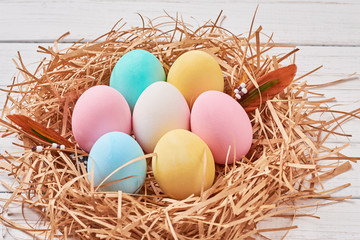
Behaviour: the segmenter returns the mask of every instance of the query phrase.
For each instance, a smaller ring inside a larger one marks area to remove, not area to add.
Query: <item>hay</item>
[[[8,94],[1,121],[3,138],[16,134],[23,143],[21,155],[14,155],[7,152],[0,156],[3,160],[0,166],[18,181],[17,187],[7,186],[12,193],[4,207],[15,201],[35,209],[43,216],[44,228],[40,229],[20,225],[1,215],[0,220],[7,226],[21,230],[34,236],[67,238],[73,236],[83,239],[99,238],[104,239],[251,239],[264,232],[295,229],[294,225],[259,230],[257,226],[261,220],[282,216],[298,217],[296,210],[315,206],[309,201],[307,205],[296,206],[295,200],[309,200],[315,197],[335,201],[339,201],[352,197],[332,198],[330,193],[349,186],[349,183],[329,190],[322,189],[321,182],[351,169],[350,161],[358,160],[339,153],[349,144],[336,148],[330,148],[325,145],[327,139],[331,134],[346,135],[334,131],[346,120],[359,116],[360,108],[349,113],[341,112],[330,121],[316,120],[316,114],[334,113],[326,104],[334,99],[319,98],[319,94],[311,92],[309,85],[299,77],[283,92],[249,114],[253,125],[254,135],[253,145],[248,155],[241,161],[227,167],[217,166],[215,184],[199,197],[191,196],[181,201],[171,199],[164,195],[156,183],[150,168],[144,186],[140,193],[131,195],[120,192],[97,192],[88,179],[84,164],[80,161],[78,149],[51,149],[50,145],[39,141],[4,119],[7,114],[20,113],[31,117],[36,121],[55,130],[71,141],[75,142],[71,130],[71,114],[77,98],[89,87],[100,84],[108,84],[111,71],[118,59],[128,51],[139,48],[152,52],[162,63],[166,72],[177,57],[188,50],[201,49],[213,55],[221,66],[225,79],[225,92],[231,95],[241,82],[257,87],[256,79],[279,67],[286,58],[294,62],[296,49],[286,54],[272,57],[266,55],[270,49],[283,47],[272,41],[271,36],[261,43],[261,27],[244,35],[235,35],[219,26],[221,13],[215,22],[208,22],[195,30],[182,20],[168,16],[150,21],[142,18],[143,26],[125,30],[120,21],[111,31],[89,43],[77,42],[67,49],[58,50],[58,43],[66,34],[48,48],[39,47],[39,52],[47,56],[33,73],[28,71],[20,56],[16,63],[21,74],[7,90]],[[42,152],[33,152],[30,147],[39,144],[46,146]]]

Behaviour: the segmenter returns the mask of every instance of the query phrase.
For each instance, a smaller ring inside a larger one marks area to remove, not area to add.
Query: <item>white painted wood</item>
[[[296,54],[296,63],[298,66],[298,71],[297,75],[300,76],[322,65],[324,67],[306,78],[304,78],[312,84],[317,84],[336,80],[347,77],[351,74],[356,73],[360,76],[360,47],[340,47],[318,46],[299,46],[299,50]],[[50,43],[0,43],[0,51],[1,55],[0,62],[0,88],[9,84],[16,71],[15,65],[11,59],[18,59],[17,51],[19,51],[25,64],[26,64],[29,69],[34,69],[42,58],[47,56],[36,52],[39,46],[47,47],[53,45]],[[332,87],[325,89],[360,89],[360,80],[354,80]],[[277,49],[271,50],[267,54],[271,56],[274,55],[284,54],[292,50],[292,48],[281,48]],[[71,45],[70,44],[63,43],[58,46],[63,49]],[[290,64],[290,60],[285,60],[283,64]]]
[[[220,10],[224,10],[225,19],[222,25],[237,33],[247,32],[256,6],[260,3],[254,26],[262,25],[265,33],[275,33],[274,38],[277,42],[297,44],[301,50],[297,53],[296,60],[299,76],[323,64],[324,68],[304,79],[311,84],[322,83],[343,78],[355,72],[360,73],[360,2],[356,0],[339,1],[335,0],[312,0],[304,1],[290,0],[284,1],[278,0],[244,1],[228,0],[224,1],[208,0],[166,0],[149,1],[141,0],[133,1],[127,0],[115,1],[111,0],[97,1],[84,0],[78,1],[36,1],[6,0],[0,2],[0,89],[11,83],[11,78],[16,70],[10,58],[16,57],[16,51],[20,49],[25,63],[29,64],[40,60],[43,56],[36,53],[37,46],[47,44],[66,32],[71,30],[71,35],[65,40],[70,42],[82,38],[90,40],[109,30],[119,18],[124,17],[129,24],[134,26],[142,23],[136,13],[153,18],[164,14],[163,9],[171,14],[180,13],[195,26],[217,16]],[[346,202],[320,208],[317,213],[322,219],[302,218],[295,221],[299,228],[290,232],[287,239],[357,239],[360,235],[360,164],[353,164],[353,169],[324,183],[325,188],[331,188],[349,182],[353,185],[333,195],[342,196],[353,195],[353,199]],[[329,97],[335,96],[340,104],[352,104],[337,107],[338,109],[349,110],[360,106],[360,79],[334,86],[318,89]],[[343,126],[344,130],[353,134],[352,145],[342,152],[352,156],[360,156],[360,135],[359,120],[349,122]],[[10,218],[19,223],[24,223],[19,206],[12,206]],[[0,152],[11,149],[17,150],[10,145],[15,139],[0,139]],[[6,234],[5,239],[32,239],[13,230],[9,230],[12,235]],[[260,225],[264,227],[278,227],[284,220],[276,218]],[[341,146],[346,140],[332,137],[329,145]],[[35,223],[37,216],[26,208],[31,223]],[[4,172],[0,172],[0,179],[8,183],[12,181]],[[277,232],[265,235],[274,239],[280,239],[282,235]],[[0,198],[8,197],[10,193],[5,193],[4,187],[0,185]],[[0,92],[0,105],[2,106],[6,95]],[[1,228],[0,229],[0,239],[2,239]]]
[[[297,214],[313,214],[318,217],[320,217],[320,219],[308,217],[297,218],[292,224],[291,219],[281,218],[274,218],[268,219],[259,223],[259,228],[275,228],[280,226],[298,226],[298,228],[290,231],[288,234],[286,239],[297,240],[313,240],[326,239],[330,240],[347,239],[358,239],[359,235],[360,209],[360,199],[353,199],[327,206],[320,207],[317,209],[304,209],[298,210]],[[10,240],[11,239],[25,239],[29,240],[33,238],[21,232],[0,226],[0,240],[3,234],[5,234],[4,239]],[[26,223],[18,210],[14,209],[9,216],[10,219],[26,226]],[[27,212],[26,214],[28,221],[32,226],[36,225],[42,228],[42,224],[37,222],[38,216]],[[269,232],[263,234],[272,239],[280,239],[286,232]],[[313,204],[320,204],[325,201],[315,200]],[[258,239],[264,239],[259,237]]]
[[[223,15],[227,17],[222,25],[236,33],[240,33],[248,31],[255,10],[258,3],[251,1],[197,1],[182,0],[174,1],[123,1],[115,1],[111,0],[97,1],[84,0],[80,1],[34,1],[9,0],[0,2],[0,17],[1,41],[52,41],[69,30],[72,34],[69,40],[84,38],[92,39],[111,29],[114,23],[121,18],[125,18],[131,27],[142,24],[136,13],[152,18],[165,15],[164,10],[172,15],[180,12],[187,21],[195,25],[203,23],[211,18],[215,19],[221,10],[225,10]],[[260,1],[258,13],[255,22],[255,26],[262,25],[268,34],[275,33],[275,41],[283,43],[295,43],[299,45],[360,45],[360,17],[359,13],[360,7],[358,0],[344,3],[333,1],[309,1],[305,2],[299,1]]]
[[[347,77],[351,74],[356,73],[360,74],[360,47],[340,47],[318,46],[299,46],[300,51],[296,52],[296,63],[298,66],[298,71],[297,75],[300,76],[310,71],[319,66],[323,65],[323,68],[305,78],[310,84],[318,84],[336,80]],[[17,51],[19,51],[25,64],[26,64],[29,69],[34,69],[42,58],[47,56],[36,52],[38,50],[38,46],[46,47],[51,46],[51,43],[0,43],[0,51],[1,55],[0,62],[0,87],[2,87],[10,84],[12,77],[17,72],[12,59],[18,59]],[[348,89],[360,89],[360,80],[352,80],[333,87],[327,88],[325,89],[339,89],[343,90]],[[270,50],[267,55],[278,55],[281,53],[286,53],[292,50],[292,48],[280,48],[278,49]],[[65,48],[71,44],[64,43],[59,45],[60,48]],[[292,63],[288,60],[283,62],[284,65]]]
[[[298,228],[290,231],[286,239],[297,240],[314,240],[325,239],[329,240],[348,239],[359,239],[360,234],[359,230],[360,216],[360,199],[352,199],[347,201],[331,205],[321,207],[317,210],[308,210],[304,209],[297,212],[297,214],[314,214],[321,219],[306,217],[297,218],[292,225],[298,226]],[[280,222],[289,226],[291,226],[291,219],[272,218],[260,223],[261,228],[266,228],[277,227]],[[273,239],[279,239],[285,232],[281,235],[275,232],[263,234]],[[321,203],[324,201],[313,201],[315,202]]]
[[[11,221],[21,225],[27,228],[45,229],[47,227],[42,220],[40,215],[35,210],[28,208],[24,207],[18,203],[12,203],[9,207],[4,213],[2,210],[2,215]],[[34,239],[31,236],[19,230],[14,229],[0,224],[0,239]],[[9,197],[12,195],[9,193],[3,193],[0,197]],[[2,205],[6,202],[0,201],[0,204]]]
[[[18,62],[18,52],[20,52],[23,61],[26,66],[30,71],[34,71],[40,62],[45,56],[37,52],[38,46],[42,46],[47,47],[52,45],[48,43],[0,43],[0,52],[1,56],[0,61],[0,89],[7,85],[11,84],[13,77],[18,74],[15,63],[13,61],[14,58]],[[59,44],[59,49],[65,48],[70,46],[70,44]],[[4,92],[0,92],[0,102],[3,98]]]

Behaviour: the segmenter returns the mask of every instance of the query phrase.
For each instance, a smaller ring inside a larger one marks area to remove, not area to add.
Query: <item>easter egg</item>
[[[147,51],[141,49],[137,49],[127,53],[121,57],[117,63],[112,71],[110,79],[110,86],[116,89],[124,96],[127,101],[132,111],[138,98],[143,91],[150,85],[155,82],[160,81],[166,81],[166,76],[164,70],[161,63],[154,55]]]
[[[156,146],[154,151],[157,155],[152,158],[152,169],[157,182],[164,193],[175,199],[184,199],[193,194],[197,195],[211,187],[215,176],[215,163],[211,152],[206,143],[197,136],[189,131],[181,129],[177,129],[168,132],[160,139]]]
[[[144,154],[138,143],[130,136],[121,132],[109,132],[100,137],[95,143],[90,152],[87,165],[87,169],[90,181],[93,181],[94,186],[102,185],[98,188],[102,191],[122,191],[128,193],[137,193],[143,185],[146,174],[147,165],[145,159],[143,159],[129,163],[133,159],[143,156]],[[102,184],[103,180],[116,170],[123,165],[124,167],[117,171],[112,175]]]
[[[131,114],[130,109],[124,97],[116,90],[108,86],[103,85],[99,85],[90,88],[84,92],[76,102],[72,115],[72,129],[75,139],[83,150],[89,152],[97,139],[107,132],[118,131],[130,134],[131,128]]]
[[[149,153],[153,151],[158,140],[167,132],[174,129],[185,129],[189,130],[190,126],[190,111],[185,99],[179,91],[172,85],[166,82],[155,82],[147,88],[144,91],[140,96],[135,106],[133,113],[133,128],[135,137],[145,152]]]
[[[172,84],[179,89],[179,91],[183,94],[189,105],[191,107],[194,102],[198,96],[202,93],[206,91],[211,90],[224,91],[224,81],[221,68],[215,59],[209,54],[203,51],[197,50],[193,50],[185,53],[178,57],[171,67],[168,74],[167,81]]]
[[[229,164],[234,162],[234,160],[240,160],[250,150],[253,135],[251,123],[247,114],[240,104],[230,96],[222,92],[216,91],[207,91],[200,95],[194,103],[191,114],[191,131],[197,135],[205,141],[211,150],[213,154],[216,163],[225,164],[226,162]],[[227,157],[229,150],[229,156]]]

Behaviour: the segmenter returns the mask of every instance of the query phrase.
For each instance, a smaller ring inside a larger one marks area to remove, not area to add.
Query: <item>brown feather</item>
[[[260,95],[253,100],[244,108],[246,112],[250,112],[254,110],[260,106],[262,104],[268,100],[273,98],[276,95],[283,91],[286,87],[290,85],[294,78],[297,70],[297,66],[295,64],[291,64],[291,65],[277,69],[266,74],[261,77],[257,80],[259,86],[276,79],[279,79],[279,81],[267,89],[265,92],[261,93],[261,98]],[[245,102],[246,98],[244,98]]]
[[[20,127],[24,131],[29,134],[42,140],[45,140],[49,142],[55,142],[55,143],[64,145],[67,147],[74,147],[74,144],[69,141],[63,137],[58,133],[52,129],[46,127],[26,116],[18,114],[15,114],[11,115],[7,115],[7,118]]]

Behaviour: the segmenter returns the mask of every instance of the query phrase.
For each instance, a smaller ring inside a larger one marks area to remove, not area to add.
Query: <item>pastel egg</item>
[[[161,63],[154,55],[147,51],[141,49],[137,49],[127,53],[121,57],[117,63],[112,71],[110,79],[110,86],[116,89],[124,96],[127,101],[132,111],[138,98],[143,91],[150,85],[155,82],[160,81],[166,81],[166,76],[163,68]]]
[[[240,104],[230,96],[222,92],[216,91],[207,91],[200,95],[194,103],[191,114],[191,131],[204,140],[212,151],[216,163],[225,164],[230,164],[234,162],[234,160],[240,160],[243,156],[247,154],[251,146],[253,137],[252,126],[248,116]],[[227,159],[227,156],[230,148],[229,156]]]
[[[93,181],[94,186],[102,185],[98,188],[102,191],[122,191],[126,193],[137,193],[141,188],[144,182],[146,175],[147,164],[145,159],[143,159],[129,163],[132,160],[140,157],[144,155],[143,151],[137,142],[130,136],[121,132],[110,132],[100,137],[95,143],[90,152],[87,165],[87,169],[90,181]],[[102,184],[103,180],[121,166],[124,166],[124,167],[117,171],[112,175]],[[130,164],[125,166],[125,164]]]
[[[179,89],[179,91],[183,94],[189,105],[191,107],[194,102],[198,96],[202,93],[206,91],[211,90],[224,91],[224,81],[222,71],[219,65],[215,59],[209,54],[203,51],[197,50],[193,50],[185,53],[180,56],[173,64],[170,69],[168,74],[167,81],[172,84]]]
[[[184,199],[193,194],[196,195],[200,195],[201,191],[205,191],[211,187],[215,176],[215,166],[213,157],[211,151],[204,141],[194,134],[186,130],[181,129],[177,129],[168,132],[160,139],[156,146],[154,151],[157,155],[152,158],[152,168],[155,179],[164,193],[175,199]]]
[[[153,152],[156,144],[161,137],[167,132],[174,129],[185,129],[189,130],[190,126],[190,111],[185,99],[176,87],[166,82],[155,82],[147,88],[144,91],[140,96],[135,106],[133,113],[133,128],[136,139],[147,154],[148,153]]]
[[[72,115],[72,129],[75,139],[83,150],[89,152],[96,140],[106,133],[114,131],[118,131],[130,134],[131,128],[131,114],[130,109],[124,97],[116,90],[108,86],[103,85],[99,85],[90,88],[84,92],[76,102]]]

